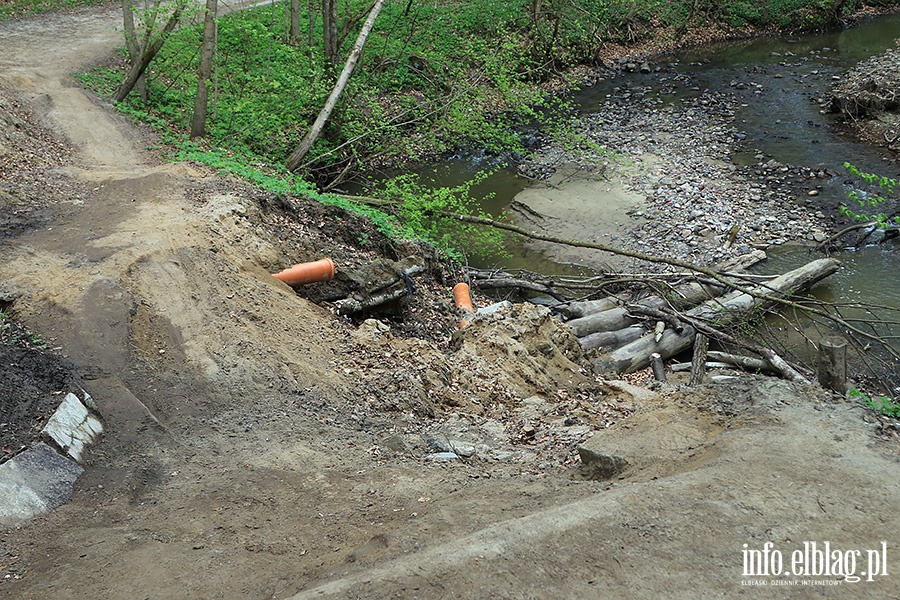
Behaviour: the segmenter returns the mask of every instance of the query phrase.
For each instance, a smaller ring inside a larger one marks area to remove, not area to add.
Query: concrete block
[[[11,525],[56,508],[66,502],[72,493],[74,483],[84,470],[80,465],[60,455],[45,443],[39,443],[33,448],[14,457],[0,466],[0,524]]]
[[[84,448],[94,442],[103,431],[102,423],[85,406],[74,393],[69,393],[64,399],[60,406],[47,423],[42,432],[54,440],[62,451],[81,464]]]

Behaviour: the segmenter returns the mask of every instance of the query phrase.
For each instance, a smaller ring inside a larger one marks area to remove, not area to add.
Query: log
[[[684,362],[680,363],[674,363],[670,365],[671,372],[679,372],[692,371],[693,367],[693,362]],[[705,362],[705,369],[716,368],[728,368],[732,369],[736,366],[729,363],[721,361],[709,361]]]
[[[766,283],[748,288],[749,293],[735,290],[720,298],[712,299],[689,311],[685,315],[697,320],[713,323],[719,328],[725,327],[752,310],[770,306],[773,301],[761,297],[779,298],[804,290],[838,270],[840,263],[833,259],[819,259],[780,276]],[[600,357],[594,364],[599,371],[620,373],[640,370],[649,365],[650,355],[656,352],[666,359],[690,347],[696,331],[692,325],[686,325],[680,332],[670,329],[666,330],[659,342],[655,342],[653,336],[645,336]]]
[[[639,300],[629,307],[618,307],[603,311],[594,313],[565,322],[577,337],[583,337],[593,333],[619,330],[639,323],[640,319],[629,315],[636,309],[644,309],[657,310],[666,306],[670,305],[676,308],[682,308],[696,304],[723,294],[727,289],[723,286],[693,282],[676,286],[672,292],[672,297],[667,299],[657,296],[652,296]]]
[[[601,348],[610,351],[638,339],[647,332],[643,326],[633,326],[621,330],[610,332],[602,332],[591,334],[579,339],[579,343],[583,350],[588,350]]]
[[[560,309],[559,313],[566,321],[583,317],[592,314],[616,308],[619,304],[618,300],[612,297],[602,298],[603,299],[585,301],[571,302],[566,306]]]
[[[680,307],[698,303],[709,298],[723,294],[728,288],[719,282],[708,281],[703,283],[695,282],[678,285],[672,291],[669,301]],[[564,321],[574,320],[617,308],[625,303],[624,298],[607,297],[601,299],[585,301],[574,301],[556,310]],[[752,252],[725,260],[714,267],[717,271],[727,275],[736,275],[766,258],[766,253],[758,249]],[[585,331],[584,335],[600,331],[610,331],[625,327],[636,321],[616,323],[610,329],[598,329]],[[657,300],[645,301],[654,308],[660,307],[662,300],[657,296],[649,296]],[[488,280],[500,277],[513,277],[508,274],[490,275],[478,275]],[[558,287],[566,287],[561,283]],[[642,299],[639,303],[646,302]]]
[[[360,298],[353,296],[340,300],[334,302],[338,314],[345,315],[353,314],[365,311],[375,307],[407,296],[409,292],[406,286],[402,285]]]
[[[726,274],[737,273],[745,271],[752,266],[767,259],[765,251],[757,249],[748,253],[727,259],[717,264],[714,269]]]
[[[567,324],[578,338],[594,333],[606,331],[614,331],[639,323],[638,319],[627,317],[626,311],[618,306],[620,302],[613,298],[605,298],[600,300],[570,303],[569,308],[561,311],[563,315],[569,314]],[[671,297],[666,299],[653,295],[639,301],[635,305],[657,310],[668,304],[680,309],[726,293],[727,288],[719,282],[689,282],[674,287],[671,292]],[[723,261],[715,266],[716,270],[734,276],[739,276],[740,272],[767,258],[765,252],[757,249],[749,253]],[[616,311],[605,315],[606,311]]]
[[[629,316],[627,307],[617,307],[612,309],[596,313],[566,322],[566,324],[571,330],[575,336],[580,338],[593,333],[616,331],[636,324],[640,321],[636,318]],[[663,304],[662,299],[657,299],[659,302],[653,301],[654,304],[658,304],[657,308]]]
[[[708,358],[712,360],[739,367],[750,372],[763,371],[771,371],[775,370],[770,363],[765,360],[757,358],[732,354],[719,351],[708,351]]]

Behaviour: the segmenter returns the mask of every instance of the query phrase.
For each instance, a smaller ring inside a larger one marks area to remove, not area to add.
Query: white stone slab
[[[75,394],[69,393],[45,426],[42,432],[54,440],[63,451],[76,461],[81,463],[84,448],[94,442],[103,431],[102,423],[94,416],[88,410]]]

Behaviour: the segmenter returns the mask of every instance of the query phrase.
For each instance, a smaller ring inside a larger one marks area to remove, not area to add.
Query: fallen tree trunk
[[[543,284],[520,279],[504,278],[495,278],[491,279],[484,279],[474,280],[479,289],[493,289],[512,288],[540,293],[548,295],[560,302],[564,302],[565,299],[559,292],[548,286]]]
[[[559,310],[559,313],[566,321],[583,317],[594,313],[601,312],[615,308],[620,305],[616,298],[607,297],[603,299],[573,302]]]
[[[112,96],[114,101],[119,102],[124,100],[142,77],[152,61],[159,52],[161,48],[180,20],[184,5],[178,4],[164,27],[154,42],[148,46],[140,57],[132,57],[133,62],[127,75],[122,83],[117,87]]]
[[[753,372],[756,371],[774,371],[775,369],[766,360],[752,357],[738,355],[717,351],[708,351],[708,358],[720,362],[726,363],[730,365],[739,367],[745,370]]]
[[[638,325],[610,332],[600,332],[588,335],[579,339],[580,346],[585,350],[603,348],[609,351],[624,345],[640,338],[647,330],[643,327]]]
[[[324,129],[337,103],[357,65],[375,21],[386,0],[376,0],[358,36],[357,40],[329,97],[312,126],[295,151],[291,154],[286,163],[287,170],[293,172],[300,168],[304,159]]]
[[[763,285],[754,286],[745,292],[736,290],[720,298],[710,300],[683,314],[691,320],[710,323],[716,328],[726,327],[740,317],[745,316],[753,310],[765,308],[773,303],[768,298],[778,298],[799,292],[837,271],[841,263],[833,259],[819,259],[776,278]],[[644,336],[599,358],[594,365],[601,371],[621,373],[639,370],[649,365],[651,353],[657,352],[664,358],[670,357],[690,347],[697,332],[693,325],[687,324],[679,331],[667,329],[657,343],[651,335]]]
[[[816,316],[830,321],[865,340],[877,343],[892,357],[900,359],[900,350],[888,343],[880,336],[843,318],[839,314],[817,307],[799,303],[783,297],[777,297],[761,292],[753,292],[748,286],[736,283],[713,269],[693,264],[687,261],[643,253],[598,243],[565,238],[543,234],[501,221],[446,211],[440,211],[439,216],[457,221],[481,225],[514,233],[535,240],[575,247],[595,249],[652,263],[659,263],[689,270],[707,277],[739,292],[749,293],[766,302],[797,309],[808,316]],[[377,207],[390,207],[397,206],[397,202],[368,197],[344,195],[349,200]]]
[[[580,338],[593,333],[616,331],[638,323],[639,319],[629,316],[628,308],[622,307],[614,308],[569,321],[566,324],[571,330],[575,336]],[[664,300],[658,299],[648,299],[656,309],[664,305]]]
[[[638,301],[631,306],[619,307],[586,315],[586,316],[565,322],[576,336],[580,338],[593,333],[615,331],[641,322],[631,314],[636,310],[645,309],[659,309],[669,305],[677,309],[697,304],[723,294],[726,290],[725,286],[704,284],[693,282],[677,286],[673,291],[671,298],[665,299],[659,296],[651,296]]]
[[[680,372],[691,371],[695,368],[693,362],[686,362],[682,363],[674,363],[670,365],[671,372]],[[708,361],[704,363],[706,369],[713,368],[733,368],[736,366],[722,361]]]
[[[638,323],[639,319],[632,316],[633,308],[617,306],[601,309],[605,305],[616,301],[608,298],[590,303],[573,303],[572,314],[579,314],[579,318],[573,318],[566,323],[579,338],[593,333],[615,331]],[[637,308],[659,309],[668,305],[678,309],[694,305],[727,292],[727,287],[716,281],[705,283],[693,281],[674,286],[666,298],[656,295],[650,296],[635,303]],[[718,271],[723,272],[729,270],[734,272],[727,274],[736,280],[741,276],[740,271],[764,259],[766,255],[761,251],[755,251],[721,263],[714,268]]]
[[[712,360],[707,360],[706,365],[707,368],[729,368],[733,369],[737,368],[751,372],[765,371],[774,372],[778,372],[775,368],[765,360],[751,357],[735,355],[716,351],[708,351],[707,358]],[[674,372],[685,371],[690,371],[692,363],[687,362],[685,363],[674,363],[670,365],[670,369]]]

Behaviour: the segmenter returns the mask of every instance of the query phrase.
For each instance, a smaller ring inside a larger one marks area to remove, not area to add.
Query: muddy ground
[[[119,43],[116,12],[93,11],[0,25],[1,152],[0,201],[0,273],[6,310],[45,344],[28,337],[25,351],[72,374],[34,389],[80,385],[93,396],[106,422],[106,434],[92,451],[70,502],[52,513],[0,530],[0,595],[12,598],[283,598],[298,597],[543,598],[784,596],[773,584],[797,582],[791,593],[801,597],[897,597],[900,490],[896,431],[866,411],[816,389],[746,375],[688,390],[676,382],[650,391],[594,376],[567,332],[539,308],[517,306],[505,318],[477,321],[460,335],[448,299],[459,274],[418,245],[390,243],[352,215],[298,200],[268,196],[188,164],[161,164],[148,149],[154,139],[78,87],[70,73],[106,59]],[[294,292],[268,273],[324,253],[333,257],[345,275],[365,263],[414,257],[425,265],[412,299],[396,313],[363,322],[337,317],[329,307],[327,285]],[[888,574],[851,584],[843,575],[756,577],[744,575],[743,549],[761,549],[768,540],[786,556],[811,541],[845,551],[886,549]],[[578,462],[577,447],[587,439],[627,456],[630,467],[610,481],[595,481]],[[3,398],[12,397],[28,364],[4,351]],[[444,462],[431,455],[448,449],[466,457]]]

